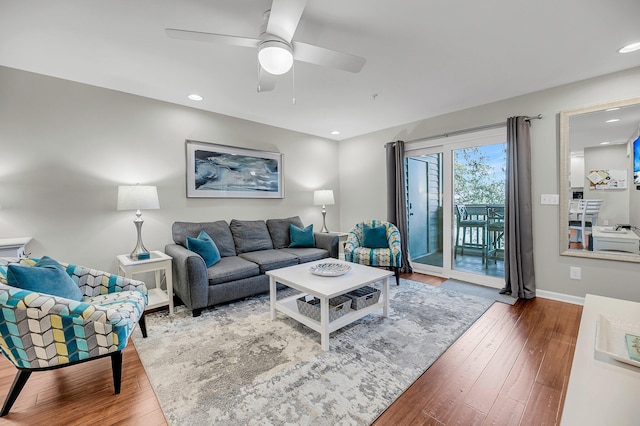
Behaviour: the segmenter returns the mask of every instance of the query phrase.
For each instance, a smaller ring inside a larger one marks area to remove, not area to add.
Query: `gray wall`
[[[203,221],[223,219],[262,219],[300,215],[305,224],[313,223],[318,230],[322,224],[320,207],[312,205],[312,190],[321,188],[334,189],[337,205],[327,207],[327,220],[329,229],[338,229],[339,189],[338,185],[337,142],[199,110],[26,72],[0,67],[0,234],[0,238],[30,236],[35,239],[26,247],[34,256],[48,255],[60,260],[114,272],[117,268],[116,255],[130,252],[135,244],[134,211],[116,211],[117,186],[135,183],[157,185],[161,209],[144,212],[143,240],[147,249],[162,249],[171,240],[171,226],[174,221]],[[185,188],[185,139],[195,140],[284,153],[285,199],[187,199]]]
[[[544,114],[544,120],[534,121],[531,131],[533,145],[535,262],[538,289],[583,297],[586,292],[640,301],[637,276],[640,264],[558,256],[558,206],[539,205],[541,193],[558,193],[558,112],[564,109],[640,95],[640,72],[638,68],[416,122],[337,143],[333,141],[224,116],[108,90],[0,67],[0,143],[2,162],[0,170],[0,237],[33,236],[34,240],[26,249],[36,256],[46,255],[100,269],[116,271],[115,255],[129,252],[135,244],[134,212],[115,211],[117,185],[137,183],[157,185],[162,209],[144,212],[143,238],[148,249],[161,249],[171,240],[170,227],[175,220],[199,221],[236,218],[261,219],[299,214],[305,222],[321,227],[319,208],[312,205],[312,190],[322,188],[334,189],[337,205],[327,207],[330,230],[347,230],[358,220],[386,217],[385,142],[399,139],[410,140],[505,120],[508,116]],[[285,198],[281,200],[223,199],[187,199],[185,193],[185,138],[284,153]],[[569,266],[582,266],[582,280],[569,280]]]
[[[582,177],[584,181],[584,189],[583,194],[585,199],[602,199],[603,203],[599,211],[598,220],[598,225],[611,224],[609,225],[630,223],[629,212],[630,197],[634,196],[636,191],[635,186],[628,183],[627,189],[619,189],[599,190],[591,188],[589,180],[585,177],[592,170],[608,169],[615,170],[627,170],[628,177],[633,175],[632,165],[630,167],[630,159],[627,155],[627,144],[614,145],[584,148],[584,158],[585,170]]]
[[[559,111],[602,102],[640,96],[640,67],[630,70],[550,89],[395,127],[341,142],[339,146],[341,202],[340,211],[340,221],[344,229],[348,229],[349,225],[366,218],[386,218],[385,195],[386,189],[384,143],[400,139],[409,141],[462,129],[505,121],[508,116],[542,114],[545,118],[534,121],[531,129],[532,145],[533,200],[535,273],[538,289],[581,297],[589,293],[640,301],[640,284],[638,278],[640,264],[559,256],[558,218],[560,206],[540,205],[540,193],[558,193],[559,161],[558,157],[559,125]],[[582,280],[569,280],[569,266],[578,266],[582,268]]]

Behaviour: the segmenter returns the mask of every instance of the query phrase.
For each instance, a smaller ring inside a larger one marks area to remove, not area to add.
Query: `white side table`
[[[341,232],[338,231],[334,232],[330,232],[327,234],[337,236],[339,237],[339,252],[338,257],[340,260],[344,260],[344,243],[346,243],[348,235],[348,232]]]
[[[20,237],[16,238],[6,238],[0,239],[0,257],[23,257],[26,244],[30,242],[32,238],[30,237]]]
[[[169,314],[173,314],[173,296],[172,273],[172,258],[161,251],[150,251],[150,259],[138,260],[134,260],[130,259],[129,255],[118,255],[117,258],[119,265],[119,271],[127,278],[133,278],[133,275],[146,272],[155,272],[155,288],[148,288],[148,304],[146,309],[152,309],[164,306],[169,306]],[[164,271],[167,290],[163,291],[161,287],[161,272]]]

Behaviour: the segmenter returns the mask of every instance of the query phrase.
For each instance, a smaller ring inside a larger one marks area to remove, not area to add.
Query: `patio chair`
[[[504,259],[504,245],[505,209],[504,205],[497,206],[499,205],[492,206],[490,205],[486,207],[487,211],[486,217],[485,234],[486,239],[484,252],[485,268],[487,270],[490,259],[491,260],[495,261]]]
[[[461,255],[464,255],[464,248],[481,249],[484,254],[485,246],[485,234],[484,236],[486,221],[486,205],[465,205],[459,204],[455,206],[456,220],[456,233],[455,238],[454,259],[459,251]]]

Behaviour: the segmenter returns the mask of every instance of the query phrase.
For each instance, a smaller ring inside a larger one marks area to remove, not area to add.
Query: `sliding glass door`
[[[406,151],[409,251],[414,270],[499,287],[503,285],[504,269],[504,216],[506,165],[506,131],[501,128],[453,137],[409,144]]]

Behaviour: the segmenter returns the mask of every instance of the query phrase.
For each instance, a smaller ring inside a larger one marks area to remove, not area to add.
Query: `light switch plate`
[[[541,204],[546,205],[558,205],[559,203],[559,195],[557,194],[541,194]]]

